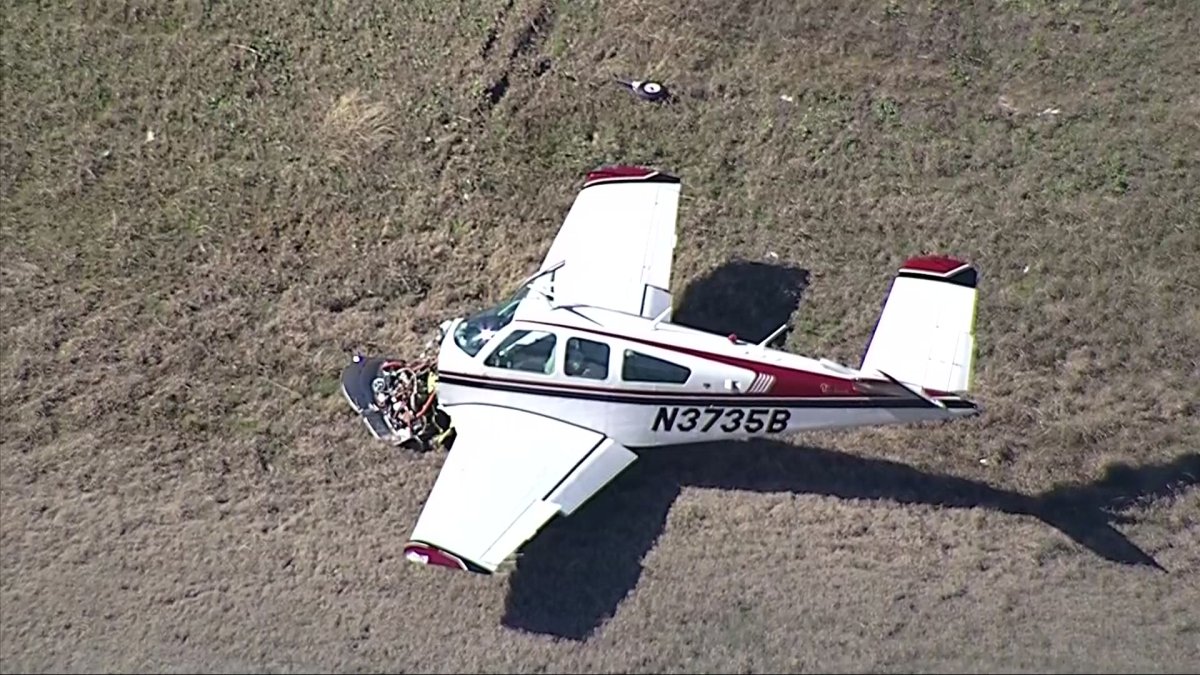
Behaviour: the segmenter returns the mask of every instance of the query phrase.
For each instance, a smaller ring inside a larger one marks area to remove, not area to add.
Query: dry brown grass
[[[490,3],[12,3],[2,14],[0,290],[0,670],[655,670],[1194,670],[1200,661],[1200,421],[1200,288],[1200,126],[1196,125],[1197,5],[1191,2],[1054,3],[796,2],[576,3],[506,0]],[[442,461],[371,444],[336,392],[336,375],[352,349],[405,354],[441,319],[496,299],[540,260],[587,169],[609,162],[652,163],[684,177],[676,291],[695,322],[774,322],[774,294],[804,277],[780,271],[750,274],[734,258],[799,266],[809,273],[789,347],[856,363],[896,264],[909,254],[941,250],[973,259],[981,268],[977,391],[987,413],[959,426],[814,435],[786,444],[681,449],[648,455],[579,514],[548,529],[504,579],[436,573],[397,556]],[[670,106],[645,106],[612,84],[613,76],[662,78],[679,96]]]
[[[363,93],[356,89],[341,95],[325,116],[322,130],[329,145],[329,157],[336,162],[343,162],[352,158],[369,160],[386,148],[389,141],[395,134],[394,116],[389,106],[381,102],[370,101]]]

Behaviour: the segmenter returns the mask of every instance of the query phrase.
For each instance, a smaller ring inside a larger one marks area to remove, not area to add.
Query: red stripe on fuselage
[[[775,381],[769,392],[763,395],[770,397],[829,397],[846,396],[861,397],[866,395],[854,387],[854,380],[795,369],[745,358],[708,352],[701,350],[669,344],[577,326],[572,326],[540,321],[527,321],[532,323],[630,341],[709,360],[775,377]],[[939,392],[928,392],[933,396],[943,395]],[[885,380],[879,384],[888,384]]]
[[[541,381],[512,378],[489,375],[484,376],[454,371],[440,371],[438,376],[448,380],[455,378],[471,381],[471,385],[455,381],[455,385],[471,386],[476,382],[482,384],[493,383],[518,386],[530,390],[526,393],[544,393],[551,396],[557,390],[598,394],[607,394],[643,398],[650,404],[664,398],[672,399],[693,398],[699,400],[716,398],[721,399],[734,399],[760,402],[766,399],[795,400],[806,400],[815,399],[824,400],[853,398],[857,400],[877,399],[882,400],[894,400],[895,398],[856,392],[851,396],[828,394],[810,396],[798,395],[782,395],[774,393],[737,393],[721,391],[673,390],[668,391],[656,390],[641,390],[608,385],[600,382],[594,385],[581,385],[554,380]],[[679,385],[666,385],[674,387]]]

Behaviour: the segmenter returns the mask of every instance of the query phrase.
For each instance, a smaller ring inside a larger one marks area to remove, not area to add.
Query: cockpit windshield
[[[476,356],[494,335],[510,323],[518,305],[528,293],[528,285],[497,306],[478,312],[469,316],[459,324],[454,333],[454,339],[457,346],[472,357]]]

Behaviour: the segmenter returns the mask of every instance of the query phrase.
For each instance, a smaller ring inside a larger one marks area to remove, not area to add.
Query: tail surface
[[[906,260],[894,280],[863,359],[861,370],[865,372],[875,371],[905,383],[919,386],[928,391],[948,393],[966,393],[970,387],[974,355],[974,329],[978,272],[971,264],[947,257],[919,257]]]

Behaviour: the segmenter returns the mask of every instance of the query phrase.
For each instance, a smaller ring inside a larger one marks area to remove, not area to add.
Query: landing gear
[[[354,410],[358,413],[373,436],[396,446],[423,452],[444,448],[448,450],[453,440],[454,432],[450,417],[438,404],[436,393],[436,361],[405,362],[400,360],[375,357],[367,358],[356,355],[350,364],[342,371],[341,382],[343,394]]]

